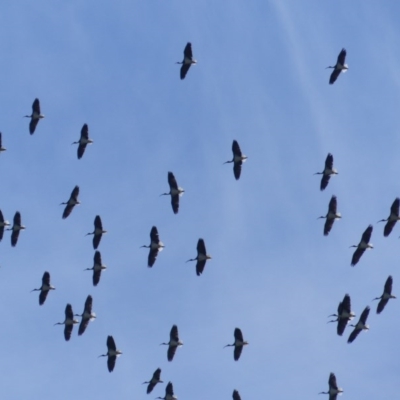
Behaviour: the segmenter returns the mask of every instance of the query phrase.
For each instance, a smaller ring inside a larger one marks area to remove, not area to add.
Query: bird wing
[[[179,210],[179,195],[171,195],[171,204],[174,214],[177,214]]]
[[[108,356],[107,365],[109,372],[112,372],[115,366],[116,360],[117,357],[114,355],[112,356]]]
[[[4,226],[0,226],[0,242],[3,238],[4,232]]]
[[[85,301],[84,310],[85,311],[89,314],[93,313],[92,312],[92,307],[93,299],[91,295],[88,295]]]
[[[77,200],[79,195],[79,186],[76,185],[71,193],[71,199]]]
[[[323,174],[321,180],[320,186],[320,190],[323,191],[328,185],[330,179],[330,175],[327,175]]]
[[[327,236],[331,230],[335,221],[335,218],[326,218],[326,220],[324,226],[324,235]]]
[[[93,286],[97,286],[100,280],[101,274],[101,270],[96,270],[98,271],[93,270],[93,279],[92,277],[93,282]]]
[[[243,342],[243,337],[242,332],[239,328],[235,328],[234,335],[235,340],[237,340]]]
[[[349,313],[351,312],[351,299],[349,295],[347,294],[346,293],[343,299],[342,304],[343,310],[344,310]]]
[[[157,226],[153,226],[151,230],[150,235],[151,242],[157,243],[158,244],[160,240],[159,241],[159,236],[158,231],[156,227]]]
[[[169,346],[168,349],[167,353],[167,357],[168,361],[172,361],[174,357],[177,347],[178,346]]]
[[[74,315],[73,314],[73,310],[71,305],[69,304],[67,304],[65,310],[65,317],[66,319],[70,319],[72,320]]]
[[[19,211],[17,211],[14,216],[13,222],[15,226],[16,225],[21,226],[21,215]]]
[[[364,232],[362,236],[362,241],[366,243],[369,243],[372,233],[373,229],[372,225],[369,225],[365,231]]]
[[[191,44],[192,43],[188,42],[185,47],[184,52],[184,58],[190,59],[190,61],[193,57]]]
[[[206,264],[206,260],[200,260],[202,261],[197,261],[196,266],[196,272],[197,276],[200,276],[203,272]]]
[[[354,328],[354,329],[350,335],[348,339],[348,343],[352,343],[354,341],[361,331],[360,329],[356,328]]]
[[[335,394],[330,394],[329,396],[329,400],[337,400],[338,393],[333,393]]]
[[[2,146],[2,134],[0,131],[0,149]]]
[[[89,323],[90,319],[91,318],[82,318],[81,322],[80,323],[78,331],[78,335],[82,335],[85,331]]]
[[[336,214],[337,212],[337,200],[336,196],[333,195],[329,203],[328,209],[330,213]]]
[[[102,260],[100,251],[96,251],[94,255],[94,264],[102,265]]]
[[[237,361],[239,360],[243,347],[244,346],[235,346],[234,351],[234,360]]]
[[[377,306],[377,314],[380,314],[384,309],[389,300],[389,299],[382,298],[379,302]]]
[[[102,234],[95,234],[94,233],[92,242],[93,244],[93,248],[96,249],[97,249],[100,243],[102,236]]]
[[[38,98],[36,98],[33,103],[32,106],[32,113],[35,113],[40,115],[41,111],[40,110],[40,103]]]
[[[386,281],[384,287],[384,293],[386,293],[391,294],[392,290],[393,280],[392,276],[389,276]]]
[[[169,396],[173,396],[174,394],[173,390],[173,386],[171,382],[169,382],[166,387],[166,396],[169,395]]]
[[[233,168],[234,176],[236,180],[239,180],[241,173],[242,162],[241,160],[237,162],[234,162]]]
[[[15,247],[18,241],[18,237],[19,237],[20,230],[13,230],[11,236],[11,244],[14,248]]]
[[[179,336],[178,329],[177,325],[173,325],[170,332],[170,340],[178,342],[179,340]]]
[[[330,153],[328,153],[328,154],[325,161],[325,169],[333,170],[331,169],[333,169],[333,161],[334,163],[333,155]]]
[[[29,131],[31,135],[35,132],[36,127],[39,121],[39,119],[37,119],[31,118],[31,120],[29,124]]]
[[[99,215],[96,215],[94,222],[94,227],[96,231],[96,229],[103,230],[102,221]]]
[[[395,220],[390,220],[385,224],[384,231],[384,237],[385,237],[389,236],[393,229],[397,221]]]
[[[68,324],[70,325],[65,325],[64,332],[64,336],[66,341],[69,341],[72,333],[73,328],[73,324]]]
[[[85,151],[87,144],[88,143],[80,143],[77,150],[77,158],[80,159],[81,159]]]
[[[4,221],[4,217],[2,212],[0,209],[0,222],[3,223]],[[0,146],[1,148],[1,144],[0,142]]]
[[[206,249],[204,240],[201,238],[198,240],[197,249],[198,254],[201,254],[199,253],[206,255]]]
[[[363,249],[357,248],[354,253],[352,257],[351,266],[355,266],[359,261],[365,250],[366,249]]]
[[[85,123],[82,128],[81,131],[81,138],[86,139],[90,138],[89,137],[88,130],[88,125]]]
[[[114,340],[112,336],[108,336],[107,338],[107,342],[106,342],[108,350],[116,351],[116,345]]]
[[[363,311],[360,317],[360,322],[361,322],[365,325],[366,322],[370,311],[370,307],[368,305]]]
[[[39,296],[39,305],[43,305],[47,297],[49,291],[47,290],[41,290]]]
[[[241,398],[238,391],[236,390],[235,391],[234,389],[233,394],[232,396],[233,400],[241,400]]]
[[[160,379],[161,374],[161,370],[159,367],[153,374],[152,380],[154,380],[159,381]]]
[[[152,267],[153,266],[155,262],[159,252],[158,249],[151,249],[149,250],[148,261],[148,267]]]
[[[42,279],[42,285],[45,285],[50,286],[50,276],[49,272],[45,271],[47,272],[44,272]]]
[[[338,63],[343,66],[345,63],[346,54],[347,54],[346,50],[343,48],[339,54],[337,59],[337,63]]]
[[[150,394],[158,382],[156,382],[150,381],[150,382],[147,387],[147,394]]]
[[[341,72],[341,71],[342,70],[334,68],[330,76],[329,83],[329,84],[333,84],[336,80],[337,79]]]
[[[337,334],[340,336],[342,336],[349,320],[348,318],[338,318],[337,330]]]
[[[180,71],[180,78],[182,81],[185,77],[187,73],[191,66],[191,64],[182,64]]]
[[[66,219],[69,216],[73,209],[75,205],[73,205],[67,204],[64,210],[62,217],[62,219]]]
[[[168,172],[168,182],[171,190],[172,189],[178,189],[178,185],[173,173],[172,172]]]
[[[336,380],[336,377],[334,373],[330,373],[329,380],[328,379],[329,387],[337,390],[338,388]]]
[[[237,141],[235,140],[233,140],[232,146],[232,150],[234,157],[235,155],[239,156],[242,156],[242,153],[239,145]]]

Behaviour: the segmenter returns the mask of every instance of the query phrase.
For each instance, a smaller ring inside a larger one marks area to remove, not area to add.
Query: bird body
[[[373,228],[372,225],[369,225],[363,234],[361,240],[358,245],[353,245],[349,247],[356,247],[356,249],[352,257],[351,266],[355,266],[365,251],[366,249],[373,248],[373,244],[369,243],[372,233]]]
[[[327,236],[331,230],[335,219],[339,219],[341,218],[341,214],[337,212],[337,200],[336,196],[332,196],[328,207],[328,213],[324,216],[320,216],[319,219],[324,218],[326,219],[324,226],[324,235]]]
[[[326,68],[332,68],[333,70],[329,80],[329,84],[333,84],[336,80],[340,74],[342,72],[346,72],[348,68],[348,64],[345,64],[345,60],[347,53],[345,49],[343,48],[339,54],[337,60],[337,62],[335,66],[329,66]]]
[[[177,64],[182,64],[182,66],[180,70],[180,78],[182,81],[185,77],[189,69],[192,64],[196,64],[197,62],[193,57],[191,44],[192,43],[188,42],[185,47],[184,52],[184,57],[182,62],[177,62]]]
[[[329,400],[335,400],[337,399],[337,395],[343,393],[343,389],[338,387],[336,380],[335,374],[334,373],[330,373],[330,374],[328,382],[329,386],[329,390],[326,392],[321,392],[318,394],[329,394]]]
[[[328,317],[337,317],[336,321],[335,319],[327,322],[338,322],[337,327],[337,334],[341,337],[349,321],[353,319],[355,315],[351,310],[351,300],[349,295],[347,294],[346,293],[343,299],[339,304],[337,311],[337,314],[333,314]]]
[[[398,220],[400,220],[399,212],[400,204],[400,198],[396,198],[392,204],[389,217],[387,219],[383,219],[377,222],[386,222],[384,229],[384,237],[388,237],[393,229]]]
[[[162,251],[165,246],[164,245],[160,240],[157,228],[154,225],[151,230],[150,235],[151,240],[150,245],[146,246],[146,245],[141,246],[141,248],[149,248],[148,263],[148,267],[152,267],[154,264],[158,255],[159,251]]]
[[[382,295],[381,296],[374,299],[372,300],[380,300],[377,307],[377,314],[380,314],[383,310],[390,299],[396,299],[396,296],[392,295],[392,290],[393,280],[392,276],[389,276],[386,281],[384,287],[384,291]]]
[[[200,276],[203,272],[207,260],[212,258],[209,254],[208,256],[206,249],[204,240],[201,237],[198,241],[197,248],[197,257],[192,259],[187,260],[186,262],[193,261],[197,261],[196,266],[196,272],[197,276]]]
[[[184,193],[184,189],[178,186],[177,182],[173,173],[172,172],[168,172],[168,181],[170,189],[170,192],[161,194],[160,196],[166,195],[170,195],[171,197],[171,204],[174,214],[177,214],[179,210],[179,200],[180,196]]]
[[[239,360],[243,347],[243,346],[248,345],[248,342],[243,340],[243,336],[241,331],[239,328],[235,328],[234,332],[234,336],[235,340],[233,344],[228,344],[223,348],[233,346],[234,348],[234,360],[237,361]]]
[[[363,311],[356,325],[350,325],[354,327],[354,329],[348,339],[348,343],[352,343],[356,338],[362,330],[369,330],[369,326],[366,323],[369,314],[370,308],[368,305]]]
[[[108,232],[107,231],[103,229],[103,227],[101,219],[99,215],[98,214],[95,218],[94,223],[94,231],[92,232],[87,233],[86,236],[91,235],[93,235],[93,247],[96,251],[100,243],[103,234]]]
[[[327,157],[326,157],[324,170],[322,172],[318,172],[313,175],[322,175],[320,186],[320,190],[323,191],[328,185],[331,176],[336,174],[337,176],[338,172],[337,170],[333,168],[333,163],[334,161],[332,153],[328,153]]]
[[[59,322],[54,325],[65,325],[64,332],[64,336],[66,341],[69,341],[72,333],[73,327],[74,324],[78,324],[79,322],[78,320],[74,319],[74,316],[71,304],[67,304],[65,311],[65,318],[64,322]]]
[[[81,130],[81,135],[79,140],[75,142],[71,143],[73,144],[77,144],[79,145],[77,151],[77,159],[81,159],[85,151],[87,145],[93,143],[93,140],[89,138],[89,133],[88,126],[85,122]]]
[[[94,255],[94,264],[92,268],[87,268],[84,270],[93,270],[93,286],[97,286],[100,280],[101,275],[101,271],[107,268],[106,266],[102,264],[101,252],[97,251],[96,251]]]
[[[66,206],[63,213],[62,218],[65,219],[69,216],[75,206],[76,205],[80,204],[79,199],[78,201],[79,191],[79,186],[76,185],[71,193],[69,200],[66,202],[61,203],[60,205],[66,205]]]
[[[34,289],[30,292],[36,291],[40,291],[39,298],[39,305],[43,305],[47,297],[49,291],[51,290],[55,290],[55,286],[54,288],[50,283],[50,276],[49,272],[45,271],[43,275],[42,280],[42,284],[40,288]]]
[[[27,115],[24,117],[31,118],[31,120],[29,125],[29,129],[31,136],[35,131],[36,127],[40,119],[44,118],[45,116],[41,114],[40,107],[40,103],[38,98],[36,98],[33,103],[32,106],[32,113],[31,115]]]
[[[6,229],[12,231],[11,238],[11,243],[12,247],[15,247],[18,241],[20,231],[26,229],[26,228],[21,222],[21,215],[19,211],[17,211],[14,216],[13,223],[13,227]]]
[[[157,384],[158,383],[163,383],[163,381],[161,379],[161,370],[159,367],[153,374],[153,375],[150,381],[143,382],[143,384],[148,384],[147,390],[147,394],[151,393],[154,388]]]
[[[115,366],[116,360],[122,353],[121,351],[116,348],[116,345],[114,340],[112,336],[108,336],[107,339],[107,349],[108,349],[107,353],[99,356],[99,358],[102,357],[108,357],[107,364],[107,365],[109,372],[112,372]]]
[[[183,342],[180,341],[179,336],[178,329],[177,325],[173,325],[170,332],[170,341],[167,343],[162,343],[159,345],[168,345],[167,358],[170,362],[173,360],[177,347],[182,346]]]
[[[82,335],[85,331],[90,321],[92,321],[96,318],[96,314],[92,311],[92,305],[93,301],[92,296],[88,295],[85,302],[84,309],[83,313],[81,315],[77,314],[74,315],[82,317],[78,331],[78,335]]]
[[[241,167],[248,157],[242,154],[240,147],[237,141],[233,139],[232,148],[233,156],[232,160],[228,160],[223,164],[230,163],[234,163],[233,168],[234,176],[236,180],[239,180],[241,173]]]

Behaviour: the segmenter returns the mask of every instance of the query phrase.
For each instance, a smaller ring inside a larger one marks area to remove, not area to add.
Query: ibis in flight
[[[21,215],[19,211],[17,211],[14,216],[13,222],[13,226],[12,227],[7,229],[12,231],[11,238],[11,244],[14,248],[15,247],[18,241],[18,239],[20,231],[26,229],[25,226],[22,225],[21,220]]]
[[[92,232],[87,233],[86,236],[91,235],[93,235],[93,247],[96,251],[100,243],[103,234],[108,232],[107,231],[103,229],[102,223],[101,219],[99,215],[97,215],[94,220],[94,231]]]
[[[78,320],[74,319],[74,316],[71,304],[67,304],[65,310],[65,318],[64,322],[59,322],[53,325],[65,325],[64,332],[64,336],[66,341],[69,341],[72,333],[73,327],[74,324],[78,324],[79,322]]]
[[[79,145],[77,151],[77,159],[81,159],[85,151],[86,147],[88,144],[92,144],[93,142],[94,141],[89,138],[89,131],[88,126],[85,122],[81,130],[81,135],[79,141],[74,142],[71,144],[77,144]]]
[[[324,218],[326,219],[324,226],[324,235],[327,236],[330,232],[334,223],[335,219],[337,219],[341,218],[341,214],[337,212],[337,200],[336,196],[333,195],[329,203],[328,208],[328,213],[324,216],[320,216],[319,219]]]
[[[334,161],[332,153],[328,153],[327,157],[326,157],[324,170],[322,172],[318,172],[313,175],[322,175],[320,186],[320,190],[323,191],[328,185],[331,175],[336,175],[338,174],[337,170],[333,168],[333,163]]]
[[[160,196],[166,195],[170,195],[171,197],[171,204],[174,214],[177,214],[179,210],[179,197],[184,193],[184,189],[178,186],[177,182],[172,172],[168,172],[168,181],[170,189],[170,192],[161,194]]]
[[[101,271],[107,268],[106,266],[102,264],[101,252],[97,251],[96,251],[94,255],[94,264],[92,268],[87,268],[84,270],[93,270],[93,286],[97,286],[100,280],[101,275]]]
[[[161,379],[161,369],[159,368],[157,368],[153,374],[153,375],[150,381],[143,382],[143,384],[148,384],[147,390],[147,394],[150,394],[154,388],[157,384],[158,383],[163,383],[163,381]]]
[[[96,313],[92,312],[92,308],[93,300],[91,295],[88,295],[85,302],[84,306],[84,310],[82,314],[81,315],[77,314],[74,315],[82,317],[78,331],[78,335],[82,335],[85,331],[90,321],[93,321],[96,317]]]
[[[36,98],[33,103],[32,106],[32,113],[31,115],[27,115],[24,117],[31,118],[31,120],[29,126],[29,131],[31,135],[35,132],[36,127],[40,119],[44,118],[45,116],[41,114],[40,107],[40,103],[38,98]]]
[[[341,72],[345,72],[348,70],[348,66],[345,62],[346,54],[346,50],[343,48],[339,54],[337,60],[337,62],[335,66],[329,66],[326,68],[332,68],[333,70],[329,80],[329,84],[333,84],[336,80],[340,74]]]
[[[207,254],[205,245],[204,240],[200,238],[198,241],[197,246],[197,256],[196,258],[187,260],[186,262],[193,261],[197,261],[196,266],[196,273],[198,277],[202,274],[207,260],[212,258],[211,256]]]
[[[232,396],[233,400],[241,400],[241,398],[239,392],[236,390],[234,390]]]
[[[351,310],[351,300],[349,295],[347,294],[346,293],[343,299],[339,304],[337,311],[337,314],[333,314],[328,316],[329,317],[337,317],[337,319],[329,321],[327,322],[338,322],[337,327],[337,333],[340,337],[343,334],[348,322],[353,319],[355,315]]]
[[[386,281],[384,286],[384,290],[383,295],[372,300],[380,300],[377,307],[377,314],[380,314],[383,310],[390,299],[396,299],[396,296],[392,295],[392,290],[393,280],[392,276],[389,276]]]
[[[388,237],[390,234],[396,223],[400,218],[399,216],[400,198],[396,198],[393,202],[391,206],[390,213],[389,217],[387,219],[383,219],[377,222],[388,222],[385,224],[384,231],[384,237]]]
[[[49,272],[45,271],[42,278],[42,283],[41,287],[37,289],[34,289],[30,292],[36,291],[40,291],[39,298],[39,305],[43,305],[45,301],[50,290],[55,290],[55,286],[54,288],[50,283],[50,276]]]
[[[356,325],[349,325],[354,327],[354,329],[350,335],[348,339],[348,343],[352,343],[357,337],[362,330],[369,330],[369,326],[366,323],[370,310],[370,306],[367,306],[363,311]]]
[[[177,400],[177,398],[174,394],[172,382],[169,382],[166,387],[165,392],[165,397],[158,397],[155,399],[170,400]]]
[[[112,372],[114,369],[117,357],[118,357],[123,353],[119,350],[117,350],[115,342],[112,336],[108,336],[107,339],[107,349],[108,349],[107,353],[99,356],[99,358],[102,357],[108,357],[107,364],[109,372]]]
[[[243,347],[243,346],[248,345],[248,342],[243,340],[243,336],[241,331],[239,328],[235,328],[234,332],[234,336],[235,340],[233,344],[228,344],[223,348],[231,346],[235,347],[234,348],[234,360],[237,361],[239,360]]]
[[[66,202],[61,203],[60,205],[66,205],[66,206],[63,213],[62,218],[65,219],[69,216],[75,206],[75,205],[80,204],[79,199],[78,201],[79,191],[79,186],[75,186],[72,192],[71,193],[69,200]]]
[[[197,62],[193,57],[191,44],[192,43],[188,42],[185,47],[184,52],[184,57],[182,62],[177,62],[177,64],[182,64],[180,71],[180,78],[182,81],[185,77],[189,69],[192,64],[196,64]]]
[[[173,360],[177,347],[182,346],[184,342],[181,342],[179,338],[178,329],[177,325],[173,325],[170,332],[170,339],[168,343],[162,343],[159,345],[165,345],[169,346],[168,349],[167,354],[167,358],[170,362]]]
[[[10,226],[10,225],[9,221],[5,220],[3,214],[1,210],[0,211],[0,242],[3,238],[4,232],[5,227]]]
[[[334,373],[330,373],[329,379],[328,382],[329,386],[329,390],[326,392],[321,392],[318,394],[329,394],[329,400],[336,400],[338,395],[343,393],[343,389],[338,387],[336,380],[336,377]]]
[[[151,229],[150,236],[151,241],[150,245],[146,246],[146,245],[141,246],[141,248],[149,248],[148,263],[148,267],[152,267],[154,264],[156,260],[158,253],[165,247],[163,243],[160,241],[158,231],[157,229],[154,225]]]
[[[366,249],[373,248],[373,244],[369,243],[371,236],[373,228],[370,224],[366,230],[365,230],[363,234],[360,243],[357,245],[353,245],[349,247],[355,247],[356,249],[353,254],[351,264],[351,266],[355,266],[359,261]]]
[[[5,149],[2,145],[2,134],[0,131],[0,154],[2,151],[6,151],[6,147]]]
[[[243,162],[245,162],[248,157],[242,154],[240,147],[237,141],[233,139],[232,148],[233,156],[232,160],[227,161],[223,164],[230,163],[234,163],[233,168],[234,176],[236,180],[239,180],[241,173],[241,169]]]

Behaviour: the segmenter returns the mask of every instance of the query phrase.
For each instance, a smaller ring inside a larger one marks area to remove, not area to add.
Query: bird
[[[159,345],[168,345],[167,358],[170,362],[173,360],[177,347],[182,346],[184,342],[181,342],[179,338],[178,329],[177,325],[173,325],[170,332],[170,339],[168,343],[162,343]]]
[[[182,66],[180,70],[180,78],[182,81],[185,77],[189,69],[192,64],[196,64],[198,62],[193,58],[192,51],[192,47],[190,42],[188,42],[185,47],[184,52],[184,57],[182,62],[176,62],[176,64],[182,64]]]
[[[186,262],[193,261],[197,261],[196,266],[196,273],[198,277],[202,274],[207,260],[212,258],[211,256],[207,254],[205,245],[204,241],[201,237],[198,241],[197,246],[197,256],[196,258],[187,260]]]
[[[363,311],[356,325],[349,325],[354,327],[354,329],[350,335],[348,339],[348,343],[352,343],[356,338],[361,331],[364,330],[369,330],[369,326],[366,323],[370,310],[370,306],[367,306]]]
[[[172,172],[168,172],[168,181],[170,189],[170,192],[161,194],[160,196],[167,195],[171,195],[171,204],[174,214],[177,214],[179,210],[179,197],[184,193],[184,189],[178,186],[177,182],[173,173]]]
[[[89,131],[88,126],[85,122],[81,130],[81,135],[79,140],[71,144],[79,144],[77,151],[77,159],[81,159],[85,151],[87,145],[93,143],[93,140],[89,138]]]
[[[96,250],[98,247],[102,237],[102,234],[107,233],[107,231],[103,229],[101,218],[97,214],[94,220],[94,231],[92,232],[87,233],[86,236],[91,235],[93,235],[93,248]]]
[[[233,168],[234,176],[236,180],[239,180],[241,173],[241,167],[243,162],[245,162],[248,157],[242,154],[240,147],[237,141],[233,139],[232,148],[233,156],[232,160],[228,160],[223,164],[230,163],[234,163]]]
[[[72,333],[73,327],[74,324],[78,324],[79,322],[78,320],[74,319],[74,316],[71,304],[67,304],[65,310],[65,318],[64,322],[59,322],[53,325],[65,325],[64,332],[64,337],[66,341],[69,341]]]
[[[162,251],[165,246],[164,245],[161,241],[160,242],[158,231],[155,225],[151,229],[150,235],[151,241],[150,245],[146,246],[146,245],[141,246],[141,248],[149,248],[148,263],[148,267],[152,267],[154,264],[156,260],[159,251]]]
[[[106,266],[102,264],[101,253],[97,250],[94,255],[94,266],[91,268],[87,268],[84,270],[93,270],[93,286],[97,286],[100,280],[102,270],[107,268]]]
[[[177,400],[177,397],[174,395],[172,382],[169,382],[166,387],[165,392],[165,397],[158,397],[155,399],[170,400]]]
[[[5,151],[6,151],[6,147],[5,149],[2,145],[2,134],[0,131],[0,152]]]
[[[329,390],[326,392],[321,392],[318,394],[329,394],[329,400],[335,400],[337,399],[337,395],[343,393],[343,389],[337,386],[336,377],[334,373],[330,373],[329,379],[328,382],[329,386]]]
[[[60,205],[66,205],[66,206],[63,213],[62,218],[65,219],[69,216],[75,206],[75,205],[80,204],[79,199],[78,201],[79,191],[79,186],[76,185],[71,193],[69,200],[66,202],[61,203]]]
[[[114,369],[117,357],[121,355],[123,353],[119,350],[117,350],[115,342],[112,336],[108,336],[107,339],[107,346],[108,350],[106,354],[101,355],[97,358],[104,357],[108,357],[107,364],[109,373],[110,372],[111,373]]]
[[[327,157],[326,157],[324,170],[321,172],[314,173],[314,175],[316,175],[321,174],[322,176],[320,186],[320,190],[323,191],[328,185],[331,175],[337,175],[338,171],[337,170],[333,168],[333,161],[334,161],[332,153],[328,153]]]
[[[356,247],[356,249],[353,254],[351,264],[351,266],[355,266],[359,261],[365,250],[369,248],[373,249],[373,244],[369,243],[371,236],[373,228],[370,224],[366,230],[365,230],[363,234],[360,243],[357,245],[353,245],[349,247]]]
[[[79,336],[83,334],[85,331],[90,321],[94,320],[96,317],[96,315],[92,310],[93,299],[91,295],[88,295],[85,301],[83,313],[81,315],[77,314],[75,314],[75,316],[79,316],[82,318],[79,326],[78,333]]]
[[[228,344],[224,347],[234,346],[234,360],[237,361],[239,360],[243,347],[244,346],[249,344],[248,342],[243,340],[243,337],[242,332],[239,328],[235,328],[234,332],[234,336],[235,340],[233,344]]]
[[[232,396],[233,400],[241,400],[241,398],[239,392],[236,390],[234,390]]]
[[[329,84],[333,84],[336,80],[340,74],[341,72],[345,72],[348,70],[348,66],[345,62],[346,54],[347,54],[345,49],[343,48],[339,54],[337,60],[337,62],[335,66],[329,66],[325,69],[332,68],[333,68],[333,70],[329,80]]]
[[[390,214],[388,218],[386,219],[379,220],[378,223],[381,222],[388,222],[385,224],[384,231],[384,237],[388,237],[389,236],[397,221],[400,219],[399,214],[400,202],[400,198],[396,198],[393,202],[390,210]]]
[[[4,232],[5,227],[10,226],[10,225],[9,221],[5,220],[3,214],[1,210],[0,211],[0,242],[3,238]]]
[[[49,272],[45,271],[43,275],[42,280],[42,284],[40,288],[34,289],[30,292],[36,291],[40,291],[39,298],[39,305],[43,305],[45,301],[50,290],[55,290],[55,286],[54,288],[50,283],[50,276]]]
[[[6,229],[12,231],[11,238],[11,243],[12,247],[15,247],[18,241],[20,230],[23,230],[27,228],[21,224],[21,215],[19,211],[17,211],[14,216],[13,223],[13,227]]]
[[[375,300],[380,300],[377,307],[377,314],[380,314],[384,309],[390,298],[391,299],[396,299],[396,296],[395,296],[391,294],[392,290],[393,280],[392,276],[389,276],[386,281],[384,287],[384,291],[382,295],[382,296],[372,299]]]
[[[337,334],[341,337],[347,325],[347,323],[355,317],[355,315],[351,310],[351,300],[349,294],[345,294],[344,298],[343,299],[339,304],[337,311],[337,314],[333,314],[328,316],[329,317],[337,317],[337,319],[329,321],[328,322],[328,323],[333,322],[338,322],[337,327]]]
[[[332,195],[328,208],[328,212],[325,216],[321,216],[317,219],[325,218],[326,220],[324,226],[324,235],[327,236],[330,232],[334,223],[335,219],[337,219],[341,218],[341,214],[337,212],[337,200],[336,196]]]
[[[157,368],[153,374],[153,375],[150,381],[143,382],[143,384],[148,384],[147,390],[147,394],[150,394],[154,388],[157,384],[158,383],[162,383],[164,382],[160,379],[161,373],[161,369],[159,368]]]
[[[24,116],[24,117],[31,118],[31,120],[29,126],[29,131],[31,135],[35,132],[36,127],[40,119],[45,118],[45,116],[41,114],[40,107],[40,103],[38,98],[36,98],[33,103],[32,106],[32,113],[33,114]]]

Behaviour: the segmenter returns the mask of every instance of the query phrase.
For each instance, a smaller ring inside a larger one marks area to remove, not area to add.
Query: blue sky
[[[400,196],[399,171],[400,35],[398,20],[400,5],[394,2],[249,1],[116,1],[106,5],[90,0],[76,4],[38,1],[5,2],[0,17],[2,94],[0,98],[0,129],[7,152],[0,155],[1,209],[9,221],[18,209],[27,230],[21,233],[17,247],[12,249],[8,232],[1,243],[0,271],[2,332],[1,393],[5,399],[142,399],[164,396],[164,385],[158,385],[148,397],[142,384],[160,366],[164,382],[172,381],[179,399],[229,399],[236,388],[244,400],[258,397],[311,399],[327,387],[328,374],[334,371],[346,398],[396,398],[400,363],[393,352],[397,348],[400,326],[397,316],[400,305],[394,299],[378,317],[371,299],[381,295],[387,275],[394,275],[394,294],[400,294],[397,266],[400,253],[399,226],[385,239],[382,225],[375,222],[387,217],[394,198]],[[352,345],[346,343],[350,328],[339,338],[334,324],[325,324],[346,292],[351,295],[353,309],[357,315],[370,304],[370,332],[362,333]],[[75,328],[70,342],[63,341],[63,327],[52,325],[64,319],[65,304],[71,303],[75,313],[81,313],[87,295],[91,293],[97,318],[80,338]],[[88,233],[98,213],[107,232],[99,248],[107,268],[95,289],[85,268],[92,266],[94,253]],[[376,249],[366,252],[355,269],[350,267],[352,249],[369,223],[375,225],[371,240]],[[147,250],[138,247],[149,242],[150,229],[155,224],[166,247],[151,270],[147,268]],[[172,171],[185,191],[178,216],[172,213],[169,198],[158,196],[168,190],[167,171]],[[326,213],[331,194],[336,194],[343,218],[335,224],[329,237],[323,237],[323,221],[315,218]],[[236,139],[248,158],[239,181],[234,180],[231,165],[221,165],[231,157],[231,140]],[[200,278],[196,276],[194,263],[184,263],[196,255],[196,242],[202,236],[212,257]],[[327,152],[333,153],[338,174],[321,194],[316,172],[322,170]],[[112,374],[108,373],[105,360],[96,357],[106,351],[106,335],[112,335],[122,353]],[[177,324],[183,344],[170,364],[161,342],[168,341],[171,325]],[[177,65],[189,40],[198,63],[181,82]],[[349,71],[329,86],[330,69],[342,47],[346,48]],[[47,269],[56,288],[41,308],[34,289]],[[233,340],[234,327],[240,327],[248,343],[239,362],[233,362],[232,348],[221,348]],[[46,118],[40,122],[33,136],[29,136],[27,115],[36,96]],[[85,122],[94,142],[78,162],[74,145]],[[61,202],[67,200],[74,186],[79,184],[81,204],[63,221]]]

